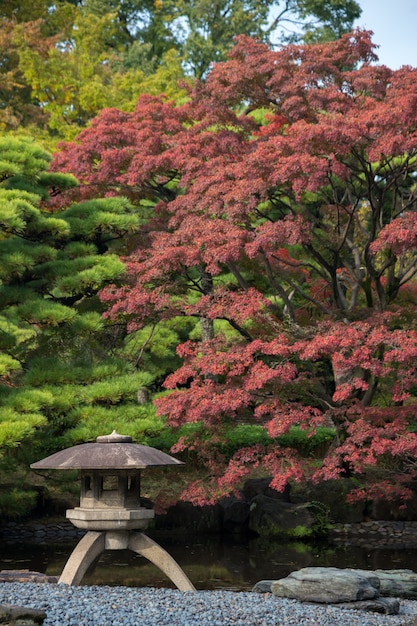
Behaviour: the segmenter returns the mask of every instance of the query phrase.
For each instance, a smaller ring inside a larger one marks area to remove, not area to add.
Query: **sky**
[[[373,41],[381,47],[375,51],[379,58],[379,62],[386,65],[392,69],[397,69],[403,65],[410,65],[417,68],[417,0],[357,0],[362,9],[362,16],[355,22],[354,27],[363,27],[374,32]]]

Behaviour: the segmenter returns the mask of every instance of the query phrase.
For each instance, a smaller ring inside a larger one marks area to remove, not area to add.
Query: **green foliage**
[[[0,430],[0,457],[7,449],[16,448],[25,440],[31,437],[36,429],[46,424],[46,417],[40,413],[22,412],[18,412],[6,407],[1,413]]]
[[[78,203],[71,206],[62,213],[62,217],[70,225],[72,236],[82,238],[82,244],[92,240],[97,244],[107,243],[121,237],[137,231],[138,223],[137,209],[134,210],[129,200],[121,196],[102,199],[96,199]]]
[[[133,110],[140,93],[165,93],[174,98],[184,97],[185,91],[177,85],[178,80],[185,78],[178,52],[169,48],[163,49],[156,65],[152,62],[149,67],[150,72],[146,73],[146,64],[122,61],[133,57],[146,58],[148,50],[146,42],[136,42],[136,54],[129,55],[129,46],[134,44],[129,37],[126,41],[126,28],[121,28],[115,7],[109,6],[98,11],[63,3],[60,7],[45,16],[45,23],[34,23],[29,30],[26,24],[17,24],[14,28],[14,44],[18,58],[18,68],[26,84],[30,87],[32,97],[42,109],[51,133],[61,138],[70,139],[104,108],[117,107],[123,110]],[[58,27],[58,33],[49,38],[44,31],[48,24],[54,30]],[[52,26],[51,17],[56,22]]]
[[[0,354],[0,377],[6,375],[4,374],[10,373],[20,368],[20,364],[19,361],[6,354]]]
[[[240,424],[235,426],[226,432],[225,441],[226,439],[226,449],[229,454],[232,454],[241,448],[252,445],[257,444],[267,445],[273,441],[268,435],[264,428],[260,425],[252,424]]]
[[[159,432],[155,433],[149,437],[148,444],[163,451],[170,452],[171,448],[175,445],[180,437],[183,437],[187,439],[192,439],[195,433],[202,431],[202,424],[198,423],[189,424],[185,424],[175,431],[168,427],[164,423]]]
[[[44,389],[37,389],[23,388],[18,394],[14,394],[12,390],[9,394],[5,394],[4,403],[4,407],[12,407],[16,411],[22,412],[33,411],[38,411],[43,408],[52,406],[54,402],[54,397],[52,390]]]
[[[313,529],[302,525],[297,525],[289,531],[288,532],[288,536],[300,539],[305,539],[311,537],[314,533],[313,534]]]
[[[2,89],[0,95],[0,129],[20,133],[22,128],[53,147],[60,138],[72,138],[104,108],[111,107],[132,111],[140,94],[164,94],[178,102],[188,96],[179,82],[205,76],[211,64],[225,59],[237,35],[243,34],[275,43],[302,38],[306,41],[320,41],[335,38],[351,29],[354,20],[361,14],[356,0],[294,0],[284,3],[278,0],[172,0],[168,1],[110,0],[87,0],[83,2],[38,0],[33,3],[25,1],[5,6],[0,23],[0,60],[2,71]]]
[[[105,284],[119,280],[124,271],[124,265],[112,250],[136,232],[143,217],[143,211],[134,209],[127,199],[119,197],[75,203],[66,209],[51,210],[48,204],[50,190],[68,189],[76,184],[74,177],[48,172],[49,154],[28,139],[0,138],[2,152],[0,194],[0,352],[0,457],[12,472],[17,462],[26,464],[63,446],[94,438],[115,428],[142,440],[159,432],[163,424],[149,404],[139,405],[137,393],[153,384],[154,374],[138,370],[123,352],[125,330],[103,320],[103,307],[96,294]],[[168,360],[174,352],[173,344],[161,358]]]
[[[322,41],[328,41],[339,38],[346,32],[346,24],[353,24],[355,20],[359,18],[361,14],[361,9],[358,3],[354,0],[328,0],[326,3],[321,0],[298,0],[297,4],[299,8],[301,18],[304,22],[302,30],[303,32],[303,39],[306,43],[310,43]]]
[[[277,438],[280,445],[284,447],[294,448],[299,452],[301,456],[306,457],[321,455],[325,449],[329,446],[334,439],[336,430],[332,428],[322,427],[315,428],[314,435],[310,432],[295,426],[292,426],[288,433]]]
[[[1,155],[0,168],[0,172],[1,180],[11,179],[10,183],[13,187],[13,177],[19,175],[24,175],[26,179],[30,180],[39,175],[48,165],[52,158],[44,149],[29,138],[23,138],[15,139],[8,136],[0,138],[0,151]]]
[[[37,492],[32,490],[24,490],[16,488],[13,488],[6,492],[0,492],[0,519],[10,520],[23,518],[29,516],[36,506],[37,496]]]
[[[295,449],[304,457],[313,457],[320,456],[324,448],[328,446],[334,438],[335,431],[330,428],[318,427],[313,435],[297,427],[292,427],[288,434],[273,438],[269,436],[263,426],[259,424],[242,424],[231,426],[223,425],[218,429],[221,434],[219,441],[210,442],[211,435],[207,432],[207,440],[214,451],[215,449],[230,458],[240,449],[256,445],[267,446],[271,444],[281,447]],[[186,423],[177,429],[173,429],[161,423],[159,432],[151,436],[148,444],[168,452],[182,437],[192,442],[197,433],[200,440],[204,440],[204,425],[200,422],[195,423]]]
[[[16,315],[25,320],[25,322],[31,325],[52,326],[58,326],[64,323],[71,322],[77,313],[72,309],[57,302],[52,302],[37,300],[29,300],[29,301],[11,309],[11,313]]]
[[[304,457],[316,456],[321,453],[324,447],[328,446],[334,438],[336,432],[331,428],[319,427],[313,433],[294,426],[289,431],[287,434],[274,438],[269,437],[264,427],[258,424],[239,424],[225,431],[225,451],[230,455],[242,448],[257,444],[266,445],[274,443],[282,447],[286,447],[297,450]]]
[[[330,508],[321,502],[315,501],[311,501],[308,506],[310,511],[314,517],[314,523],[312,529],[312,534],[317,538],[324,537],[328,536],[329,531],[332,526],[331,513]]]
[[[182,362],[176,353],[176,348],[181,342],[186,340],[198,326],[197,322],[185,317],[176,317],[169,320],[160,322],[155,326],[146,326],[128,335],[119,354],[126,358],[133,364],[150,373],[156,378],[163,376],[175,369]]]
[[[96,437],[104,433],[110,433],[114,429],[125,434],[130,435],[135,442],[151,446],[163,430],[165,425],[163,420],[156,416],[152,405],[140,406],[124,403],[123,405],[108,407],[93,406],[89,407],[81,407],[70,414],[79,422],[79,426],[74,426],[65,432],[60,441],[62,447],[70,446],[87,441],[94,441]],[[165,446],[166,451],[170,450]]]

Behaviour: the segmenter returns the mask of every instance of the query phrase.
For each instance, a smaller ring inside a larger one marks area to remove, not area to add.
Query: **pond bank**
[[[329,541],[342,544],[373,548],[374,547],[382,548],[386,547],[399,550],[417,548],[417,522],[411,521],[377,521],[373,520],[352,524],[337,524],[329,531]]]
[[[331,543],[377,548],[387,547],[399,550],[413,548],[417,548],[417,521],[377,521],[373,520],[358,523],[334,524],[329,531],[327,540]],[[20,540],[43,541],[50,539],[75,539],[81,537],[85,531],[77,529],[69,522],[64,520],[58,522],[46,519],[42,519],[32,522],[4,522],[0,530],[0,537],[6,541]]]
[[[149,531],[148,535],[159,543],[180,565],[198,589],[224,589],[240,591],[251,589],[258,580],[283,578],[299,568],[313,566],[370,569],[416,569],[417,547],[394,549],[378,546],[377,542],[370,548],[339,542],[286,541],[268,538],[235,536],[229,533],[193,534],[181,535],[169,532]],[[49,576],[59,576],[80,537],[70,536],[75,530],[62,524],[48,523],[42,529],[38,523],[25,531],[26,537],[19,536],[19,527],[15,525],[13,535],[0,539],[0,570],[25,569],[44,573]],[[160,571],[133,551],[105,551],[85,580],[86,585],[115,585],[164,587],[170,586],[169,581]]]

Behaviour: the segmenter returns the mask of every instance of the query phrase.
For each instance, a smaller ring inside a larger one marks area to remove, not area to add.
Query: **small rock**
[[[46,617],[46,613],[40,610],[6,604],[0,604],[0,624],[7,624],[7,626],[34,626],[43,624]]]
[[[48,583],[57,583],[59,576],[50,576],[42,573],[31,571],[25,569],[23,570],[0,570],[0,583],[9,582],[25,582]]]
[[[276,581],[272,580],[261,580],[256,583],[252,589],[252,592],[259,593],[272,593],[272,588],[271,590],[272,584]]]

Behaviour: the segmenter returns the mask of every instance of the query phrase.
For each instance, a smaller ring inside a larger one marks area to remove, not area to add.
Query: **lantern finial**
[[[102,436],[98,436],[96,439],[96,443],[132,443],[132,437],[128,435],[122,435],[117,433],[116,430],[112,430],[114,431],[109,435]]]

